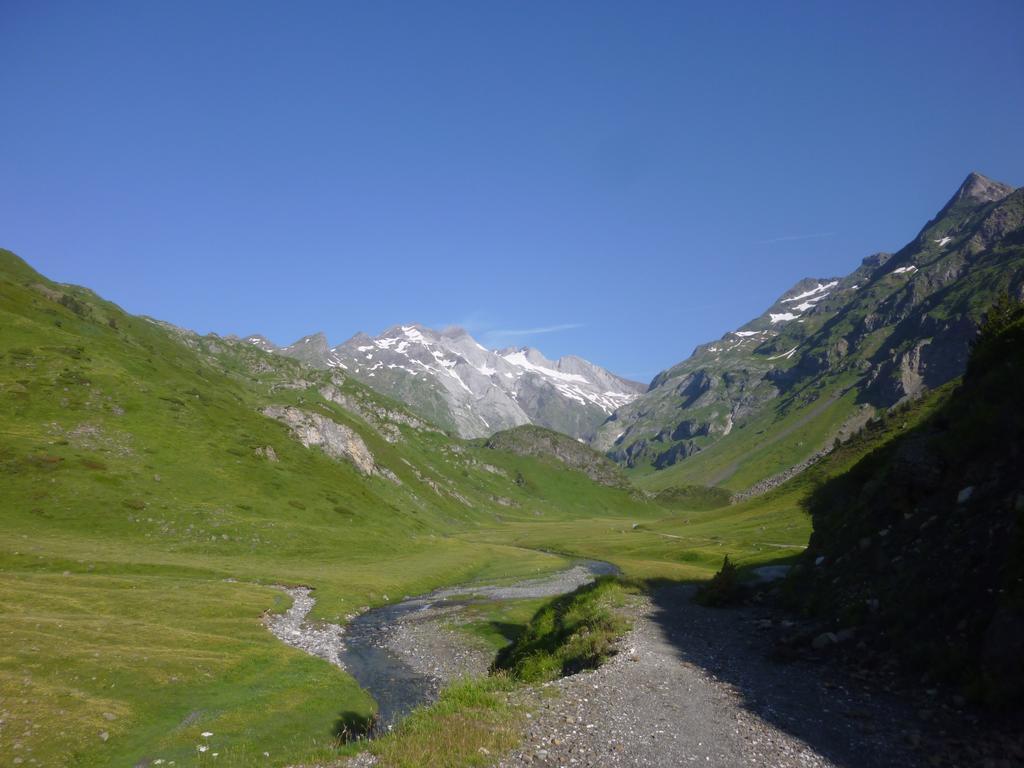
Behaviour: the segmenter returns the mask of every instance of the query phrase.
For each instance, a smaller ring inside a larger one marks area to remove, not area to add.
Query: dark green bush
[[[720,569],[710,580],[699,587],[694,599],[700,604],[705,606],[714,607],[737,604],[742,598],[743,591],[739,581],[738,569],[730,560],[727,554]]]

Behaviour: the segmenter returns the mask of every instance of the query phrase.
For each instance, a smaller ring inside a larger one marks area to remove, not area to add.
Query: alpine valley
[[[974,173],[900,251],[869,255],[848,275],[801,279],[762,314],[640,385],[575,356],[551,360],[530,347],[488,350],[462,329],[433,330],[412,322],[331,346],[322,333],[280,347],[265,338],[202,334],[123,309],[86,288],[53,281],[8,250],[0,258],[0,764],[23,766],[381,766],[889,766],[1016,765],[1024,758],[1024,471],[1024,423],[1018,390],[1024,367],[1024,191]]]

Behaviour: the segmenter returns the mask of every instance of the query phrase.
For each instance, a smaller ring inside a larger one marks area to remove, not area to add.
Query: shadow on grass
[[[890,696],[869,693],[851,681],[846,672],[826,662],[802,660],[783,663],[772,659],[773,637],[757,625],[770,611],[754,606],[705,608],[693,601],[699,583],[653,580],[647,583],[654,608],[652,618],[681,661],[695,665],[731,687],[741,698],[741,706],[764,721],[802,741],[823,757],[844,768],[880,768],[896,765],[911,767],[921,763],[904,744],[895,743],[879,734],[893,734],[892,723],[904,723],[909,731],[920,725],[907,706]]]
[[[375,713],[368,715],[352,711],[342,711],[335,723],[332,732],[335,738],[342,744],[371,739],[381,734],[382,730],[379,716]]]
[[[526,627],[524,623],[518,623],[495,621],[488,621],[488,626],[498,633],[510,643],[515,642],[522,634]]]

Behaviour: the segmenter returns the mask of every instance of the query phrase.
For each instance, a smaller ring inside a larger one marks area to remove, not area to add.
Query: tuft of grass
[[[459,681],[444,688],[437,703],[419,708],[399,724],[392,733],[372,742],[369,748],[385,768],[454,768],[458,766],[480,766],[493,764],[494,757],[513,748],[518,743],[521,721],[525,713],[522,708],[512,703],[509,696],[515,685],[508,675],[500,674],[485,678]]]
[[[520,636],[510,645],[500,652],[495,662],[495,670],[505,670],[516,679],[527,682],[545,681],[597,667],[613,653],[615,641],[631,627],[618,609],[625,604],[626,586],[615,577],[607,576],[547,604],[536,613]]]

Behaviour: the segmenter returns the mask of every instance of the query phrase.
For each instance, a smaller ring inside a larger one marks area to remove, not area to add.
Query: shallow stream
[[[388,635],[409,615],[433,608],[510,600],[552,597],[570,592],[604,575],[617,573],[615,566],[603,561],[581,560],[570,568],[547,577],[525,580],[509,585],[471,585],[447,588],[372,609],[354,618],[344,629],[330,624],[312,624],[304,620],[315,602],[307,588],[288,589],[295,602],[286,614],[268,617],[268,627],[281,640],[344,668],[378,703],[380,727],[390,728],[416,707],[435,699],[439,686],[437,678],[416,670],[387,646]]]

